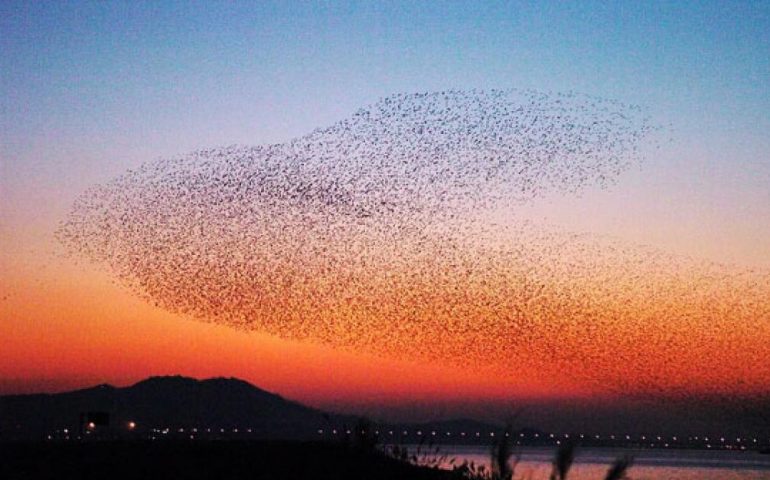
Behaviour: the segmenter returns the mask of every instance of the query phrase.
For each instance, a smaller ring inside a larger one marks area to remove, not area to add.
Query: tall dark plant
[[[496,480],[511,480],[514,473],[515,463],[512,465],[511,459],[513,455],[512,428],[511,424],[507,424],[502,433],[497,440],[494,445],[491,452],[491,462],[492,478]]]
[[[554,460],[552,473],[550,479],[553,480],[565,480],[574,461],[576,447],[572,442],[566,442],[557,451],[556,456]]]
[[[629,456],[618,458],[615,462],[610,468],[605,476],[605,480],[623,480],[628,478],[626,474],[632,463],[633,458]]]

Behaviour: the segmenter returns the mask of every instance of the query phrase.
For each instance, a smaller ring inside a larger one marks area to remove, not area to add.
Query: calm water
[[[636,480],[770,480],[770,455],[764,455],[753,452],[685,450],[635,450],[585,448],[577,452],[575,462],[570,472],[569,480],[603,479],[610,465],[617,457],[629,454],[634,455],[634,463],[629,472],[629,477]],[[551,471],[551,463],[556,450],[544,448],[522,448],[517,451],[521,459],[515,469],[515,478],[547,479]],[[440,453],[454,459],[459,464],[466,460],[489,466],[489,448],[473,446],[447,446],[441,448]]]

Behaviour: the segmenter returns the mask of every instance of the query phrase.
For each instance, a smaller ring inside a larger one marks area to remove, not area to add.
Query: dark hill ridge
[[[332,421],[351,424],[353,418],[328,414],[286,399],[235,378],[216,378],[201,380],[179,376],[151,377],[128,387],[120,388],[105,384],[85,389],[62,393],[0,396],[0,438],[40,438],[54,430],[78,431],[80,414],[86,412],[106,412],[110,414],[110,425],[115,429],[134,421],[138,427],[178,429],[183,428],[242,429],[250,429],[253,437],[288,438],[308,437],[320,427]]]
[[[125,389],[124,394],[125,400],[137,410],[145,421],[157,425],[161,425],[173,418],[174,424],[185,425],[214,425],[225,428],[237,428],[237,426],[270,424],[279,425],[297,423],[305,424],[309,428],[315,429],[323,419],[323,412],[288,400],[238,379],[215,378],[201,381],[180,376],[175,377],[152,377]]]
[[[284,398],[236,378],[214,378],[201,380],[180,376],[149,377],[129,387],[116,387],[106,384],[69,392],[50,394],[0,395],[0,439],[43,439],[50,435],[56,439],[76,437],[82,429],[80,415],[89,412],[105,412],[109,414],[109,427],[98,427],[93,434],[122,438],[132,435],[144,438],[187,438],[193,433],[199,438],[304,439],[340,439],[358,423],[358,418],[351,415],[330,414]],[[501,427],[470,420],[453,420],[414,424],[397,424],[371,423],[368,428],[376,429],[384,442],[408,443],[419,441],[414,434],[419,431],[441,442],[478,441],[471,432],[485,432],[484,441],[488,440],[489,431],[498,431]],[[449,432],[467,431],[469,435],[462,437],[445,435]],[[135,422],[136,428],[129,433],[128,422]]]

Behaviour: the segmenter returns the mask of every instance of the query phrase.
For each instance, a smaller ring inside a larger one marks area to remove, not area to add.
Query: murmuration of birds
[[[571,93],[548,94],[525,90],[473,90],[391,95],[341,121],[281,144],[216,148],[149,163],[82,194],[56,234],[69,251],[105,267],[132,291],[165,310],[208,322],[384,357],[462,366],[524,386],[581,391],[640,394],[748,394],[767,391],[770,381],[770,334],[770,273],[692,260],[594,235],[576,234],[518,219],[516,209],[549,194],[575,195],[587,189],[611,187],[625,170],[642,161],[645,148],[658,129],[642,108],[612,100]],[[502,209],[509,213],[502,222],[485,213]]]

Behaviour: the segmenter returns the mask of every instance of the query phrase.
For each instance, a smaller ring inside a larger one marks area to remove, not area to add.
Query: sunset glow
[[[767,8],[662,5],[646,10],[633,6],[572,7],[561,13],[500,4],[469,13],[457,5],[439,13],[416,6],[285,6],[216,5],[217,14],[194,5],[140,9],[128,5],[0,6],[3,91],[0,191],[0,394],[60,391],[104,383],[127,385],[152,375],[236,377],[314,407],[392,417],[457,417],[470,410],[497,417],[522,405],[648,406],[665,418],[667,402],[714,406],[770,399],[770,68]]]

